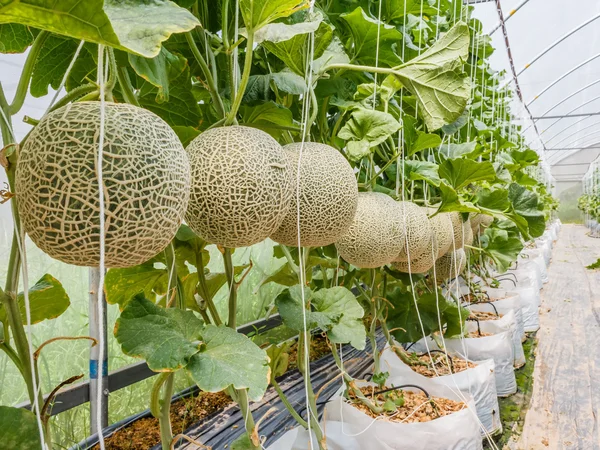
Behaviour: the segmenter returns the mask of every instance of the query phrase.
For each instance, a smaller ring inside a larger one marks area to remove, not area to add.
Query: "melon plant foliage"
[[[485,273],[491,267],[504,272],[516,258],[525,241],[541,235],[555,203],[538,169],[539,156],[527,146],[510,110],[512,94],[487,60],[493,51],[470,7],[457,0],[410,2],[383,1],[380,18],[377,2],[362,0],[316,0],[312,9],[309,0],[156,0],[152,2],[41,0],[33,4],[9,0],[0,7],[0,53],[29,53],[15,96],[7,99],[0,80],[0,129],[3,141],[0,162],[10,182],[1,192],[35,243],[50,255],[72,264],[97,265],[99,248],[95,155],[98,117],[84,119],[90,125],[77,136],[60,134],[69,123],[61,114],[99,100],[98,73],[99,44],[107,68],[107,111],[133,110],[117,130],[109,119],[105,143],[132,164],[104,161],[107,180],[107,251],[106,300],[122,310],[114,332],[125,354],[143,359],[159,374],[153,393],[153,413],[164,418],[168,388],[174,372],[184,370],[201,389],[214,392],[226,389],[244,410],[248,399],[259,400],[286,366],[283,348],[265,350],[235,330],[239,320],[252,321],[278,311],[288,329],[302,331],[305,312],[308,327],[324,330],[330,342],[364,348],[365,336],[376,346],[375,329],[396,330],[394,337],[404,343],[422,338],[419,315],[426,333],[462,334],[465,317],[457,300],[445,300],[438,286],[468,266],[471,273]],[[33,371],[21,321],[24,296],[19,294],[18,247],[14,240],[6,283],[0,293],[0,350],[8,352],[25,375]],[[70,304],[61,282],[47,274],[28,292],[35,322],[57,318]],[[50,115],[28,119],[36,128],[18,142],[10,122],[22,119],[24,96],[41,97],[65,84]],[[270,236],[276,241],[268,271],[231,249],[257,244]],[[276,285],[277,292],[263,308],[246,308],[253,299],[237,295],[239,286],[252,280],[255,291]],[[12,423],[31,435],[32,415],[1,406],[0,430]],[[259,449],[254,419],[245,409],[247,433],[234,446]],[[597,196],[582,199],[583,209],[598,214]],[[295,248],[298,206],[304,250]],[[402,202],[409,202],[416,218],[406,217]],[[23,376],[32,402],[35,394],[29,377]],[[162,448],[170,448],[170,436],[162,430]],[[219,265],[209,259],[220,252],[224,261]],[[304,147],[308,171],[299,157]],[[312,158],[315,147],[327,152]]]

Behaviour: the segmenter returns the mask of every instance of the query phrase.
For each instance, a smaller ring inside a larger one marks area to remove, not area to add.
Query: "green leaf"
[[[255,344],[247,337],[230,328],[222,326],[207,325],[202,335],[203,345],[201,351],[193,356],[186,368],[189,373],[200,389],[207,392],[219,392],[231,385],[236,389],[242,389],[247,388],[250,399],[256,401],[261,399],[268,386],[270,379],[267,353]]]
[[[203,120],[198,104],[192,92],[191,80],[190,78],[189,69],[185,69],[177,79],[171,81],[169,85],[169,100],[158,104],[156,100],[159,95],[159,88],[146,81],[143,82],[140,88],[140,94],[139,101],[141,106],[153,112],[159,116],[171,126],[189,126],[197,129],[201,124]]]
[[[170,126],[175,132],[179,138],[184,148],[194,139],[202,132],[190,126]]]
[[[437,9],[426,1],[420,0],[382,0],[382,16],[385,21],[389,22],[400,19],[409,14],[416,16],[425,15],[434,15],[437,13]]]
[[[366,148],[371,148],[376,146],[383,142],[390,136],[395,133],[400,129],[401,125],[391,114],[380,111],[363,108],[357,108],[353,112],[350,118],[340,130],[338,134],[339,138],[347,141],[358,142],[353,144],[351,149],[349,144],[349,149],[355,157],[352,160],[360,160],[356,156],[364,153]]]
[[[230,450],[256,450],[257,447],[252,443],[247,433],[244,433],[238,437],[230,446]]]
[[[300,131],[300,128],[294,124],[292,113],[289,109],[272,102],[268,102],[255,106],[243,105],[241,109],[242,120],[245,125],[260,129],[270,134],[277,139],[281,137],[282,133],[286,131],[295,130]]]
[[[315,32],[319,27],[323,20],[323,17],[319,15],[319,17],[314,20],[290,24],[283,23],[281,22],[271,23],[263,27],[259,30],[255,32],[254,39],[254,44],[260,44],[266,41],[273,43],[283,42],[291,39],[296,36]],[[247,30],[244,29],[240,30],[240,34],[247,36]]]
[[[174,371],[186,366],[190,358],[199,351],[199,343],[194,343],[202,338],[204,323],[190,311],[185,311],[175,308],[163,308],[144,298],[143,294],[139,294],[129,301],[116,322],[114,334],[126,355],[145,359],[150,369],[157,372]]]
[[[349,13],[343,13],[340,17],[346,21],[352,34],[354,44],[353,47],[354,54],[352,58],[362,64],[376,66],[376,56],[378,52],[378,66],[394,67],[401,63],[400,57],[394,52],[395,44],[401,43],[402,39],[402,34],[395,28],[368,16],[362,8],[358,7],[353,11]],[[376,51],[379,45],[379,52]]]
[[[473,156],[476,150],[477,144],[476,140],[471,142],[461,143],[449,143],[442,145],[439,149],[439,153],[445,157],[449,159],[455,159],[463,156],[468,157]]]
[[[420,131],[416,131],[417,136],[415,140],[411,144],[408,153],[408,157],[416,153],[425,149],[434,148],[438,147],[442,142],[440,136],[436,134],[430,134]]]
[[[420,296],[415,300],[412,292],[403,292],[400,288],[396,288],[386,296],[391,305],[388,309],[387,324],[396,340],[402,343],[416,342],[424,337],[423,330],[426,336],[440,330],[440,321],[443,327],[448,326],[446,333],[449,337],[456,334],[456,329],[461,330],[464,323],[469,314],[464,308],[461,312],[462,324],[459,317],[457,305],[446,300],[442,294],[428,293]],[[438,320],[438,308],[441,314]]]
[[[312,310],[303,312],[303,305],[299,286],[295,285],[279,294],[275,301],[276,306],[286,325],[295,330],[300,331],[304,329],[304,316],[306,316],[306,325],[308,329],[319,328],[327,332],[329,339],[336,343],[349,343],[358,349],[363,349],[365,345],[366,334],[362,320],[364,313],[362,308],[351,291],[342,287],[337,287],[326,289],[322,289],[313,293],[306,287],[305,292],[305,300],[310,303]]]
[[[447,159],[439,166],[439,173],[441,177],[446,179],[451,186],[456,190],[462,189],[470,184],[478,181],[491,180],[495,179],[496,173],[493,165],[489,162],[478,162],[468,159],[461,159]]]
[[[311,305],[319,312],[331,316],[340,314],[340,319],[326,332],[331,342],[342,344],[349,343],[355,348],[361,350],[365,348],[366,332],[364,324],[362,320],[364,313],[363,309],[352,292],[346,288],[340,286],[331,288],[318,290],[311,296]]]
[[[469,45],[469,29],[465,23],[459,22],[436,42],[425,52],[396,69],[396,75],[405,87],[416,96],[420,111],[427,127],[431,131],[438,129],[457,120],[463,112],[470,96],[470,81],[465,73],[458,70],[468,55]]]
[[[309,2],[306,0],[240,0],[239,6],[246,28],[250,29],[255,31],[268,24],[273,22],[278,19],[288,17],[296,12],[309,7]]]
[[[470,202],[464,201],[454,189],[446,183],[442,181],[439,186],[441,200],[441,204],[437,211],[438,213],[445,212],[477,212],[481,211]]]
[[[529,234],[533,237],[538,237],[542,235],[545,230],[545,220],[543,212],[538,209],[538,197],[536,193],[531,191],[526,188],[515,183],[513,183],[509,186],[508,195],[514,209],[515,213],[521,216],[527,221]]]
[[[271,369],[271,381],[283,375],[287,371],[289,364],[289,352],[293,344],[293,341],[285,341],[285,342],[271,346],[266,349],[267,356],[269,357],[269,365]]]
[[[296,35],[290,39],[280,42],[270,42],[266,41],[261,44],[272,53],[284,63],[284,65],[298,75],[304,77],[306,70],[307,55],[310,49],[309,42],[310,38],[309,34],[304,33]],[[314,59],[319,58],[324,52],[332,41],[333,31],[330,25],[325,22],[321,22],[314,34]]]
[[[497,189],[493,190],[487,189],[482,189],[477,192],[476,197],[477,206],[478,206],[487,210],[492,210],[504,212],[510,208],[510,202],[508,199],[508,191],[505,189]]]
[[[4,449],[9,450],[24,450],[41,449],[41,444],[40,435],[37,422],[36,417],[32,412],[22,408],[17,408],[5,406],[0,406],[0,441]]]
[[[75,40],[52,35],[50,35],[43,44],[37,61],[34,67],[30,88],[31,96],[38,97],[42,97],[48,94],[48,88],[49,84],[54,90],[58,89],[66,71],[76,51],[78,44]]]
[[[156,102],[161,103],[169,100],[169,89],[170,81],[175,79],[182,74],[187,65],[186,59],[181,56],[175,55],[168,51],[166,48],[162,47],[159,54],[153,58],[147,58],[130,53],[128,54],[129,62],[138,75],[153,85],[158,88]]]
[[[198,20],[188,11],[167,0],[105,0],[88,0],[84,2],[77,0],[4,0],[0,6],[0,23],[17,23],[49,31],[60,35],[67,36],[130,51],[148,57],[154,57],[159,53],[161,44],[173,33],[186,32],[199,25]]]
[[[33,43],[34,37],[27,26],[11,23],[6,23],[4,24],[0,24],[0,53],[22,53]]]
[[[296,74],[290,71],[280,71],[282,72],[273,73],[270,75],[275,84],[279,90],[295,95],[301,95],[305,94],[306,90],[306,83],[303,77]]]
[[[140,265],[128,268],[120,268],[110,269],[105,276],[105,281],[104,290],[107,302],[110,304],[118,304],[120,309],[123,310],[131,299],[142,292],[147,299],[154,300],[156,296],[154,290],[156,285],[166,283],[168,278],[168,271],[163,268],[159,269],[154,267],[154,263],[145,263]]]
[[[35,324],[47,320],[53,319],[59,316],[66,311],[70,304],[70,300],[68,295],[59,281],[49,274],[45,274],[36,284],[29,288],[29,294],[30,314],[31,324]],[[18,294],[17,299],[22,321],[27,323],[24,293],[22,292]],[[0,308],[0,322],[6,321],[6,312],[4,308]]]
[[[523,245],[520,239],[513,236],[509,237],[508,231],[492,228],[488,228],[481,237],[481,241],[484,251],[495,263],[499,271],[503,273],[517,260],[518,256],[523,249]]]
[[[439,186],[441,181],[438,174],[438,165],[434,163],[425,161],[415,160],[405,160],[404,165],[404,177],[412,181],[420,180],[424,180],[435,186]],[[394,168],[394,175],[395,173],[395,166]]]

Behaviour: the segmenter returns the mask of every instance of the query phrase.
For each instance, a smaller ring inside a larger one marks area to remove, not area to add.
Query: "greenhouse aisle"
[[[600,256],[600,240],[586,235],[588,229],[580,225],[564,225],[554,249],[552,262],[548,269],[549,282],[543,288],[540,321],[541,327],[538,333],[538,345],[534,377],[534,388],[531,407],[526,416],[523,432],[516,448],[520,450],[545,449],[562,449],[593,450],[600,449],[600,430],[598,424],[600,404],[600,351],[600,272],[585,268]]]

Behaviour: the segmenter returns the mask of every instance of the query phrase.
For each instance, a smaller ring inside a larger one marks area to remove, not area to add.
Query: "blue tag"
[[[97,379],[98,377],[98,361],[96,360],[90,360],[89,370],[91,379]],[[102,376],[104,377],[108,375],[108,362],[105,358],[103,365],[103,374]]]

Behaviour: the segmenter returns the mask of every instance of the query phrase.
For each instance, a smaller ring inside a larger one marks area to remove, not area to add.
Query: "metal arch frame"
[[[587,101],[582,104],[579,105],[573,109],[566,113],[567,115],[575,111],[580,108],[600,99],[600,94],[592,99]],[[541,135],[542,135],[555,125],[566,117],[561,117],[553,122],[553,123],[547,126],[541,133]],[[571,125],[574,125],[592,116],[587,116]],[[562,131],[553,136],[552,138],[545,142],[547,143],[556,136],[562,132]]]
[[[559,141],[554,143],[553,145],[556,146],[560,145],[562,143],[572,137],[576,136],[577,134],[589,129],[600,125],[600,121],[597,121],[587,126],[583,127],[563,138]],[[547,150],[551,150],[553,148],[547,148]]]
[[[600,138],[596,138],[591,142],[587,143],[583,143],[574,148],[573,152],[556,153],[552,155],[548,155],[547,162],[551,165],[555,163],[559,162],[567,157],[586,149],[591,149],[591,147],[600,142]],[[600,130],[597,130],[593,132],[579,138],[570,144],[575,145],[579,141],[590,137],[599,134]],[[546,150],[549,152],[554,151],[551,149]],[[554,156],[558,156],[559,157],[553,160]],[[560,152],[560,150],[553,150],[556,152]]]
[[[511,17],[515,15],[517,11],[518,11],[530,1],[531,0],[523,0],[519,5],[510,11],[507,17],[505,18],[504,23],[506,23]],[[502,27],[502,21],[499,21],[487,34],[490,36],[494,34],[496,31]]]
[[[537,100],[545,93],[557,84],[568,76],[575,72],[589,63],[599,58],[600,58],[600,53],[597,53],[566,72],[551,83],[547,86],[540,92],[530,101],[526,105],[528,107]]]
[[[576,95],[588,89],[588,88],[600,83],[600,78],[590,83],[565,97],[543,113],[543,114],[533,121],[535,123],[543,118],[550,112],[565,102],[572,98]],[[524,132],[526,131],[534,125],[530,125],[522,131]]]
[[[591,115],[589,116],[583,117],[576,121],[571,124],[569,124],[564,128],[550,137],[546,142],[547,146],[550,141],[551,141],[566,131],[575,126],[590,118],[594,117],[596,116]],[[543,131],[542,132],[543,135],[545,131],[547,131],[552,127],[549,127],[549,128]],[[556,144],[551,144],[554,145],[558,145]]]

